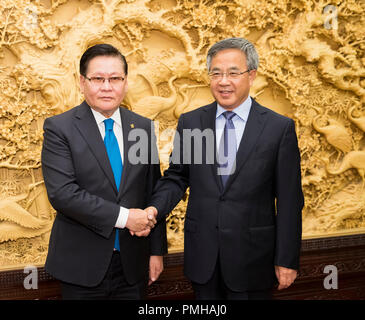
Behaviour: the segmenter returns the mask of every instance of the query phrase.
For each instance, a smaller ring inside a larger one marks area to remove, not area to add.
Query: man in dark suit
[[[262,106],[249,96],[249,91],[254,81],[258,65],[258,56],[254,47],[249,41],[239,38],[221,40],[210,48],[207,59],[211,90],[216,102],[181,115],[178,123],[170,165],[155,187],[148,211],[158,213],[157,220],[163,219],[176,205],[190,186],[190,191],[185,221],[184,240],[184,273],[191,281],[197,299],[266,299],[271,297],[270,293],[276,276],[279,283],[278,289],[286,288],[293,282],[297,275],[301,242],[301,213],[304,203],[301,185],[300,159],[294,121]]]
[[[62,294],[64,299],[140,299],[145,297],[148,278],[150,283],[157,279],[163,268],[162,256],[167,252],[166,227],[164,220],[157,224],[154,216],[148,216],[144,210],[136,209],[146,207],[150,199],[154,185],[161,175],[159,166],[156,142],[151,121],[136,114],[120,106],[128,88],[127,79],[128,71],[126,59],[117,49],[110,45],[102,44],[88,48],[80,59],[80,86],[85,98],[82,104],[62,114],[46,119],[44,126],[44,140],[42,152],[42,166],[45,184],[50,202],[57,212],[51,234],[45,269],[62,283]],[[130,138],[132,130],[141,130],[146,133],[144,147],[140,149],[138,154],[131,153],[133,144]],[[130,233],[146,230],[145,237],[133,237]],[[144,163],[138,159],[147,159]]]

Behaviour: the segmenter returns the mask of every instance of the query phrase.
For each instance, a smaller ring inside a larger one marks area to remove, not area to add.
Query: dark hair
[[[111,56],[120,57],[124,65],[124,71],[126,76],[128,73],[128,66],[125,58],[118,49],[109,44],[98,44],[91,47],[90,47],[85,51],[80,60],[80,74],[84,76],[86,76],[86,74],[89,62],[94,58],[98,56]]]
[[[247,66],[249,70],[257,70],[259,65],[259,58],[256,50],[253,44],[249,41],[245,39],[241,38],[228,38],[215,43],[209,50],[207,56],[207,65],[208,71],[210,71],[211,63],[212,58],[219,52],[223,50],[230,49],[238,49],[244,53],[246,57],[247,62]]]

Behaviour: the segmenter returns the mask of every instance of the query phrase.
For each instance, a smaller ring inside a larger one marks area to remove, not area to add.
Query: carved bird
[[[133,111],[141,115],[153,120],[158,114],[169,109],[173,107],[177,100],[177,93],[176,89],[173,84],[173,81],[177,78],[176,74],[169,79],[168,84],[171,94],[169,97],[154,96],[150,96],[144,97],[140,99],[135,103],[131,106]]]
[[[183,84],[183,86],[182,84],[178,90],[179,92],[183,97],[183,101],[179,105],[175,107],[174,111],[174,115],[176,119],[178,119],[188,105],[190,101],[190,99],[187,94],[188,89],[192,88],[205,87],[207,86],[205,85],[191,85]]]
[[[43,234],[50,230],[53,222],[49,220],[45,220],[35,217],[20,205],[17,202],[21,201],[27,198],[29,194],[29,189],[28,192],[15,196],[11,196],[0,200],[0,243],[10,240],[16,240],[20,238],[32,238]]]
[[[0,200],[0,219],[4,221],[10,221],[15,223],[21,226],[34,229],[41,227],[44,223],[44,221],[35,217],[16,202],[24,199],[24,195],[20,195],[18,196],[10,197]]]
[[[327,142],[340,151],[345,154],[351,151],[352,147],[352,141],[351,137],[342,124],[334,119],[328,119],[328,125],[322,126],[318,124],[317,119],[322,116],[320,114],[313,119],[312,124],[315,130],[325,135]]]
[[[40,236],[50,231],[52,227],[52,223],[48,223],[38,229],[35,229],[23,227],[11,222],[1,222],[0,225],[0,243],[4,242],[9,241],[17,240],[21,238],[32,238]]]
[[[363,181],[363,185],[364,187],[365,179],[365,151],[351,151],[345,155],[340,165],[337,169],[329,168],[328,161],[329,160],[323,160],[327,163],[326,169],[328,173],[335,175],[340,174],[344,172],[349,169],[353,168],[357,170]]]
[[[355,110],[356,106],[355,106],[348,109],[348,117],[350,120],[352,122],[360,129],[365,132],[365,117],[364,115],[357,117],[353,116],[353,111]]]

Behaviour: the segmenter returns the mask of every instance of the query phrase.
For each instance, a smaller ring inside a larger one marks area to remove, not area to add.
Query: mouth
[[[219,93],[222,97],[229,97],[233,92],[234,91],[226,90],[220,90]]]
[[[100,97],[99,99],[103,101],[110,101],[114,99],[111,97]]]

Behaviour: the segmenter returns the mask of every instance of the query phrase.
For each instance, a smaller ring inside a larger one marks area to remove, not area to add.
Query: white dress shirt
[[[123,135],[121,118],[119,108],[118,108],[110,118],[114,120],[113,131],[116,137],[121,155],[122,161],[124,164],[123,153],[124,148],[123,145]],[[103,121],[107,119],[100,113],[91,108],[93,114],[101,135],[101,136],[104,141],[105,133],[105,125]],[[124,228],[128,219],[129,209],[122,207],[120,207],[119,215],[115,225],[116,228]]]

